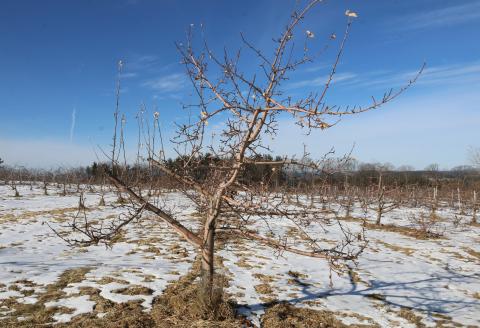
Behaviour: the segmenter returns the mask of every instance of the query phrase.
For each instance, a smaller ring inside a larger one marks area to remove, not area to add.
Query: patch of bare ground
[[[239,253],[239,257],[238,255],[239,260],[234,264],[240,267],[244,268],[247,270],[249,270],[253,268],[261,268],[263,267],[257,264],[248,262],[248,258],[242,253]]]
[[[348,216],[339,216],[335,218],[338,220],[349,222],[361,222],[365,219],[361,218],[354,217],[350,215]]]
[[[6,299],[0,301],[0,307],[5,307],[12,311],[2,318],[0,318],[0,326],[5,328],[22,327],[32,327],[50,325],[54,322],[53,315],[60,313],[71,313],[72,309],[61,307],[47,307],[45,304],[50,301],[58,300],[66,295],[63,289],[72,283],[77,283],[83,281],[86,274],[92,269],[87,267],[81,267],[83,268],[71,269],[64,272],[55,283],[46,286],[43,292],[36,294],[37,302],[33,304],[27,304],[19,302],[13,297]],[[17,281],[13,288],[17,290],[25,296],[30,296],[33,294],[31,290],[25,291],[19,285],[30,287],[36,286],[32,282],[25,280]],[[21,321],[17,320],[21,317]]]
[[[366,229],[387,231],[401,234],[405,236],[411,237],[422,240],[429,239],[437,239],[442,238],[442,234],[434,231],[423,229],[416,227],[399,226],[392,224],[380,224],[372,223],[367,221],[362,218],[358,218],[350,216],[346,217],[340,217],[337,219],[348,222],[353,222],[362,223]],[[438,218],[435,222],[441,221]]]
[[[362,279],[358,273],[358,272],[353,269],[354,268],[349,267],[347,272],[351,283],[352,285],[356,285],[360,283],[361,283],[367,286],[370,286],[370,283]]]
[[[309,309],[295,307],[287,303],[282,303],[273,306],[266,310],[264,315],[262,317],[262,327],[269,328],[312,327],[347,327],[332,314],[321,311],[317,311]]]
[[[418,328],[423,328],[427,326],[422,322],[422,317],[410,309],[408,308],[403,308],[397,313],[399,317],[403,318],[414,325]]]
[[[379,230],[393,232],[417,239],[425,240],[426,239],[437,239],[442,238],[441,234],[436,233],[434,232],[424,231],[420,229],[409,227],[402,226],[398,226],[393,224],[377,224],[379,225],[373,223],[365,222],[365,229]]]
[[[11,214],[12,213],[2,215],[0,222],[18,222],[22,220],[26,220],[31,221],[38,217],[50,216],[58,222],[62,222],[68,219],[67,213],[69,215],[78,211],[78,205],[77,207],[59,208],[46,210],[34,211],[26,211],[21,213],[17,215]]]
[[[337,316],[342,314],[324,310],[318,310],[296,307],[288,303],[279,303],[267,309],[262,317],[261,327],[266,328],[343,328],[376,327],[380,327],[380,326],[368,318],[360,316],[354,316],[360,320],[367,321],[367,324],[358,324],[348,325],[337,319]]]
[[[236,304],[232,301],[227,299],[229,297],[224,292],[224,288],[227,287],[227,280],[224,276],[218,275],[214,280],[214,286],[213,291],[209,296],[206,292],[205,286],[200,276],[200,264],[197,259],[189,273],[167,287],[163,294],[154,300],[151,316],[155,321],[158,327],[217,327],[221,328],[240,327],[246,323],[245,319],[236,316],[235,308]]]
[[[96,280],[96,283],[103,285],[109,284],[114,282],[117,283],[125,285],[129,285],[128,281],[118,278],[109,276],[105,276],[100,279]]]
[[[270,284],[274,282],[278,279],[273,276],[264,274],[256,273],[252,275],[260,281],[261,281],[261,283],[254,286],[255,291],[260,294],[261,294],[260,299],[261,301],[265,303],[269,303],[276,302],[277,300],[277,296],[274,290]]]
[[[465,262],[478,262],[479,259],[480,261],[480,252],[476,252],[476,251],[468,247],[461,247],[461,248],[465,253],[464,253],[463,253],[442,247],[440,250],[441,253],[447,254],[459,260],[461,260]],[[464,254],[467,253],[469,255]]]
[[[215,327],[222,328],[247,327],[251,324],[242,317],[237,317],[235,309],[236,305],[223,291],[227,284],[227,280],[222,276],[215,276],[213,294],[205,293],[206,289],[200,277],[200,262],[196,260],[190,272],[178,280],[171,283],[167,287],[163,294],[155,299],[150,312],[145,312],[140,300],[116,304],[100,296],[100,290],[92,287],[80,287],[78,294],[68,296],[88,295],[96,304],[92,313],[77,316],[67,323],[55,323],[53,316],[60,313],[71,313],[72,309],[61,307],[45,307],[46,302],[67,297],[63,289],[72,283],[76,283],[84,280],[89,268],[81,268],[64,272],[57,282],[46,287],[46,291],[38,296],[38,302],[34,304],[23,304],[18,302],[13,298],[1,301],[0,307],[5,306],[13,311],[6,317],[0,317],[0,326],[7,328],[19,327],[23,328],[42,326],[46,327],[115,328],[119,327],[138,328],[153,328],[182,327],[197,328]],[[140,286],[130,286],[114,292],[128,295],[151,294],[153,290]]]
[[[125,303],[111,304],[106,315],[101,318],[97,317],[94,313],[75,317],[71,322],[63,324],[55,325],[55,328],[70,328],[74,327],[83,328],[115,328],[119,327],[132,328],[152,328],[157,327],[152,317],[147,313],[143,311],[144,309],[141,305],[141,301],[131,301]]]
[[[186,248],[177,243],[175,243],[168,247],[168,253],[172,259],[184,258],[188,257],[188,252]]]
[[[367,294],[365,297],[375,300],[384,302],[386,299],[386,297],[384,295],[376,293],[370,293],[372,294]]]
[[[480,252],[474,250],[468,247],[464,247],[463,250],[473,257],[477,259],[478,260],[480,260]]]
[[[149,295],[153,294],[153,290],[147,287],[138,285],[134,285],[128,287],[117,289],[113,291],[115,293],[125,295]]]
[[[257,293],[261,295],[260,300],[265,303],[269,303],[276,302],[276,296],[273,289],[270,284],[266,283],[260,283],[262,284],[255,285],[254,288]]]
[[[432,316],[435,320],[436,328],[458,327],[464,327],[464,325],[454,321],[452,317],[444,314],[438,313],[433,313]],[[466,326],[469,328],[473,328],[475,326]]]
[[[224,276],[218,275],[214,280],[214,288],[211,294],[205,292],[206,288],[200,276],[200,262],[198,257],[194,263],[190,272],[183,276],[179,280],[171,282],[160,296],[154,299],[151,312],[144,312],[139,300],[120,304],[102,304],[102,298],[98,295],[98,291],[92,288],[83,290],[91,295],[91,299],[97,302],[94,313],[75,317],[70,323],[61,325],[60,327],[75,327],[88,328],[92,327],[109,328],[119,327],[138,328],[146,328],[187,327],[191,328],[210,327],[226,328],[241,327],[248,327],[249,323],[244,318],[236,316],[235,308],[236,304],[227,298],[230,297],[223,292],[228,282]],[[134,295],[152,292],[141,286],[131,286],[115,292]],[[221,258],[217,258],[217,266],[222,267]],[[96,317],[96,312],[105,314],[102,318]],[[173,249],[182,251],[179,247],[173,247]]]
[[[410,323],[414,325],[418,328],[424,328],[428,326],[422,321],[423,317],[417,312],[411,308],[405,307],[400,309],[401,310],[395,313],[400,317],[406,320]],[[454,321],[452,317],[442,313],[435,313],[430,313],[431,320],[433,319],[436,328],[459,327],[463,327],[465,326],[455,321]],[[466,326],[469,327],[474,327],[472,326]]]
[[[378,244],[382,245],[391,250],[398,252],[400,252],[408,256],[409,256],[415,252],[416,250],[412,248],[399,246],[397,245],[390,244],[386,242],[376,239],[375,241],[377,245]]]
[[[308,278],[308,275],[298,272],[290,270],[287,273],[287,275],[291,277],[291,278],[288,279],[287,283],[293,285],[306,286],[310,285],[301,280]]]

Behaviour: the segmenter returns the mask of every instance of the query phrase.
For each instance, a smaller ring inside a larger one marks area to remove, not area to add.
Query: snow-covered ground
[[[331,271],[326,261],[288,253],[277,254],[268,248],[249,241],[236,241],[225,246],[218,254],[223,260],[223,272],[230,277],[228,292],[241,306],[240,310],[258,324],[266,304],[273,301],[288,301],[297,305],[332,311],[344,322],[385,327],[415,327],[419,321],[430,327],[440,323],[448,325],[480,326],[480,228],[466,224],[470,218],[461,216],[452,209],[438,210],[443,238],[421,240],[401,233],[384,229],[367,230],[368,246],[356,264],[351,263],[349,272],[340,275]],[[81,295],[80,290],[87,287],[98,289],[102,297],[113,302],[123,302],[139,299],[147,312],[153,299],[163,291],[168,282],[186,273],[190,268],[195,256],[194,249],[158,220],[146,219],[129,226],[124,237],[110,248],[99,246],[71,248],[52,231],[46,223],[56,227],[63,225],[77,213],[79,194],[57,195],[61,190],[51,188],[46,196],[41,186],[22,186],[18,188],[21,198],[14,198],[14,192],[7,186],[0,186],[0,301],[13,298],[19,303],[32,304],[68,270],[85,269],[80,281],[68,284],[59,297],[43,304],[48,307],[60,306],[71,311],[60,311],[53,317],[60,322],[68,321],[75,315],[94,311],[96,301],[88,295]],[[97,220],[108,219],[120,214],[122,209],[115,206],[116,194],[107,194],[105,198],[107,206],[98,206],[100,194],[88,192],[87,187],[85,197],[88,218]],[[165,203],[183,214],[184,224],[194,226],[198,224],[193,208],[181,194],[171,193]],[[384,215],[383,223],[404,227],[411,226],[410,216],[427,210],[421,209],[401,208]],[[359,220],[346,220],[341,223],[353,231],[360,230],[363,216],[373,221],[375,213],[364,213],[358,206],[352,214]],[[327,244],[339,237],[341,232],[333,220],[327,227],[328,235],[319,227],[309,227],[330,240],[322,240]],[[292,230],[290,222],[280,218],[269,225],[271,229],[281,231]],[[0,320],[13,311],[7,305],[1,305]],[[129,288],[136,288],[144,292],[124,292]],[[464,220],[459,224],[454,220],[455,216]],[[96,309],[98,317],[104,315]],[[257,229],[263,229],[259,221]]]

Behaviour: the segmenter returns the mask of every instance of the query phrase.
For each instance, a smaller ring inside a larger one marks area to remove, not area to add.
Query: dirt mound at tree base
[[[226,328],[241,327],[245,321],[241,318],[236,317],[235,303],[226,299],[223,290],[227,282],[222,276],[215,277],[213,284],[213,292],[209,295],[199,274],[198,262],[196,262],[191,272],[184,276],[174,283],[168,286],[161,296],[155,299],[151,315],[158,327],[217,327]]]

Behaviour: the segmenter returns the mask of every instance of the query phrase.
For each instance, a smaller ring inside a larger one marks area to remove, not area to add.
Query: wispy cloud
[[[322,75],[322,76],[314,78],[302,80],[290,83],[287,87],[290,89],[295,89],[307,87],[315,87],[324,86],[328,80],[329,76],[327,75]],[[333,83],[338,83],[353,80],[358,76],[355,73],[347,72],[345,73],[340,73],[335,75],[333,79]]]
[[[167,75],[148,80],[143,83],[143,86],[147,87],[160,93],[173,92],[177,92],[183,89],[186,83],[185,74],[179,73],[175,73]]]
[[[441,90],[448,90],[452,88],[463,88],[480,87],[480,61],[475,61],[445,65],[440,65],[428,67],[421,74],[415,84],[415,89],[419,87]],[[406,85],[419,73],[420,66],[417,70],[399,70],[395,71],[383,70],[360,72],[349,72],[336,74],[333,81],[337,84],[337,90],[354,90],[354,92],[360,91],[385,92],[392,88],[397,89]],[[285,87],[291,91],[305,92],[318,90],[324,86],[328,78],[327,74],[322,76],[310,79],[294,80]]]
[[[417,85],[436,86],[447,86],[454,85],[461,86],[463,85],[468,86],[480,84],[480,61],[461,63],[456,64],[432,66],[425,69],[417,81]],[[349,84],[359,86],[379,86],[396,87],[406,83],[415,76],[419,71],[412,71],[395,72],[369,73],[364,75],[358,74],[356,79],[347,82]]]
[[[160,59],[158,56],[152,55],[136,55],[129,58],[128,57],[125,61],[125,66],[128,71],[141,71],[149,69],[153,67],[159,66],[161,64]]]
[[[427,68],[423,77],[419,82],[425,84],[458,84],[460,85],[465,84],[480,83],[480,63],[478,60],[477,62],[462,64],[446,65]]]
[[[73,140],[74,133],[76,121],[76,109],[74,106],[72,113],[71,119],[70,136],[70,142],[74,141]]]
[[[121,76],[123,78],[133,78],[138,76],[138,73],[134,72],[125,72],[127,73],[122,73]]]
[[[326,69],[330,69],[332,65],[327,63],[320,63],[322,64],[318,64],[311,66],[309,66],[304,69],[305,72],[314,72],[321,71]]]
[[[420,29],[454,25],[472,21],[480,18],[480,1],[470,1],[466,3],[462,1],[458,1],[457,5],[435,9],[425,12],[421,12],[406,16],[398,20],[397,24],[401,24],[402,29]]]

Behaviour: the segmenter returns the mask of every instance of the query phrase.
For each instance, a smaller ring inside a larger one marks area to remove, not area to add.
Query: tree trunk
[[[377,212],[376,225],[380,225],[381,221],[382,214],[382,210],[380,209],[381,208],[377,209]]]
[[[471,223],[474,224],[478,223],[477,222],[477,197],[475,189],[473,192],[473,208],[472,219]]]
[[[214,269],[214,253],[215,231],[215,225],[211,224],[208,228],[208,232],[206,236],[206,240],[204,240],[202,251],[202,260],[201,264],[202,274],[202,278],[207,279],[210,283],[213,281]]]

